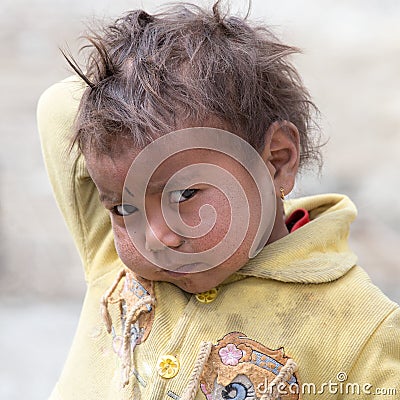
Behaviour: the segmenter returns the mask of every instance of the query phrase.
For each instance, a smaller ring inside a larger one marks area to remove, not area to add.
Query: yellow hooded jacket
[[[356,263],[356,257],[349,248],[347,242],[350,224],[356,215],[356,208],[346,196],[330,194],[285,201],[287,215],[299,207],[309,210],[311,222],[270,245],[214,291],[198,295],[192,295],[169,283],[144,281],[128,272],[108,298],[103,296],[123,267],[116,253],[108,214],[99,201],[97,191],[86,170],[83,157],[75,150],[68,152],[73,123],[83,88],[73,77],[53,86],[42,95],[38,108],[38,121],[45,161],[56,199],[82,258],[87,285],[87,290],[77,331],[61,376],[51,396],[51,400],[128,399],[160,400],[270,399],[275,398],[290,399],[400,399],[400,309],[373,285],[367,275]],[[130,330],[125,329],[128,316],[136,306],[137,312]],[[270,385],[280,383],[279,393]],[[100,302],[103,297],[103,307],[100,313]],[[130,381],[123,387],[124,380]]]

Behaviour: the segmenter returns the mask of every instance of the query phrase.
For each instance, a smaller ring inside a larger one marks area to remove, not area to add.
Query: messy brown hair
[[[222,121],[226,129],[238,134],[245,139],[259,151],[263,148],[265,133],[272,122],[288,120],[296,126],[300,133],[300,165],[320,159],[314,117],[316,109],[297,71],[287,57],[298,52],[297,48],[282,44],[266,26],[249,23],[246,17],[222,15],[220,0],[213,5],[212,10],[205,10],[193,4],[175,4],[160,13],[151,15],[142,10],[128,12],[112,24],[86,36],[89,44],[83,47],[89,51],[85,73],[69,58],[70,64],[88,85],[83,95],[76,120],[74,142],[83,152],[90,144],[90,149],[100,153],[110,153],[117,139],[128,138],[138,147],[143,147],[158,136],[183,126],[189,122],[192,126],[203,126],[211,119]]]

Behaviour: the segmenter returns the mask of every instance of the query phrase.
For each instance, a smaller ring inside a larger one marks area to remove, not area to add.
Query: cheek
[[[131,240],[130,236],[129,236],[125,227],[119,224],[112,218],[112,225],[114,236],[114,241],[117,252],[120,258],[124,263],[124,264],[129,265],[136,261],[140,259],[140,255],[138,253]]]
[[[224,237],[228,232],[231,221],[231,209],[229,201],[222,193],[214,189],[202,197],[193,207],[185,209],[182,206],[181,213],[181,217],[184,222],[190,226],[203,226],[209,231],[202,236],[192,239],[192,243],[196,244],[204,249],[213,247],[223,240]]]
[[[257,190],[253,187],[249,186],[244,186],[248,203],[248,207],[237,207],[238,199],[234,197],[229,198],[220,191],[212,188],[194,202],[181,203],[180,214],[182,219],[187,225],[192,226],[203,223],[206,226],[212,226],[208,233],[200,237],[194,238],[191,241],[196,250],[203,250],[212,248],[222,242],[229,231],[237,232],[237,236],[242,236],[243,230],[248,224],[248,229],[245,239],[241,238],[239,246],[245,241],[245,246],[249,246],[254,237],[258,227],[258,222],[260,218],[260,201]],[[202,222],[199,211],[202,206],[208,207],[208,210],[203,209],[205,216]],[[215,217],[215,224],[211,224]]]

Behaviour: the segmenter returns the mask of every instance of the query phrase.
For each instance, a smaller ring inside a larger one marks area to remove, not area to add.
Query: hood
[[[350,224],[355,219],[357,212],[355,206],[347,196],[335,194],[326,194],[284,201],[285,215],[289,215],[298,208],[304,208],[310,213],[310,222],[279,240],[265,246],[261,252],[237,272],[241,275],[272,279],[285,282],[310,283],[322,283],[332,281],[341,277],[357,263],[357,256],[349,249],[348,240]]]

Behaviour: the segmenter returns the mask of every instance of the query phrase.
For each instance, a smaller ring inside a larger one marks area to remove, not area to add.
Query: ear
[[[277,195],[282,187],[286,194],[290,193],[294,185],[299,166],[300,156],[300,139],[297,127],[289,121],[276,121],[269,126],[265,136],[264,150],[260,154],[269,169],[274,182]]]

